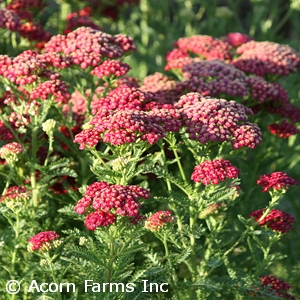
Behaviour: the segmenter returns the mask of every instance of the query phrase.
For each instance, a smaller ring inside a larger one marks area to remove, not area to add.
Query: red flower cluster
[[[253,212],[249,215],[249,218],[252,217],[256,218],[255,219],[255,223],[259,221],[258,225],[262,226],[266,225],[269,228],[273,230],[278,231],[282,233],[286,233],[292,230],[293,229],[293,225],[291,224],[295,223],[295,221],[294,217],[288,214],[276,209],[271,210],[267,215],[267,216],[260,220],[265,210],[266,209],[260,209]]]
[[[159,103],[174,103],[179,100],[180,95],[183,90],[184,87],[178,82],[162,74],[162,73],[157,72],[152,75],[146,76],[143,81],[143,85],[140,88],[141,91],[154,93],[153,94],[158,98],[159,98]]]
[[[65,35],[57,35],[51,38],[50,41],[45,44],[44,49],[46,53],[51,52],[56,52],[61,53],[65,56],[71,58],[73,63],[80,66],[83,70],[91,66],[97,66],[102,61],[104,57],[112,59],[113,58],[120,58],[127,52],[135,49],[133,41],[130,37],[123,35],[117,35],[113,36],[105,33],[99,30],[93,29],[89,27],[81,27]]]
[[[93,107],[92,113],[95,114],[100,110],[104,109],[109,110],[142,110],[142,106],[148,102],[158,99],[153,93],[148,92],[144,92],[137,88],[124,85],[120,85],[115,89],[111,90],[108,95],[97,100],[92,102],[92,109]]]
[[[172,223],[174,221],[174,217],[170,211],[158,211],[150,216],[145,222],[145,228],[149,229],[151,231],[158,231],[168,223]]]
[[[279,138],[287,138],[292,135],[298,134],[300,132],[293,124],[289,123],[285,120],[282,120],[284,121],[280,124],[270,124],[268,127],[268,128],[272,135],[273,134],[278,135]]]
[[[262,186],[263,190],[263,192],[266,192],[271,189],[277,190],[282,189],[286,189],[286,190],[292,185],[297,185],[298,183],[296,180],[288,176],[286,173],[282,172],[272,172],[274,173],[263,175],[262,175],[258,178],[257,183],[258,185]]]
[[[11,10],[7,9],[0,9],[0,28],[6,28],[10,30],[10,31],[17,32],[20,30],[21,26],[20,18],[19,17],[17,13]]]
[[[17,186],[13,186],[9,188],[5,191],[5,192],[0,198],[0,202],[8,201],[10,200],[21,201],[28,200],[30,197],[30,195],[26,188],[26,187]]]
[[[260,278],[260,280],[262,284],[263,287],[268,287],[268,286],[273,290],[275,291],[275,294],[282,298],[287,299],[295,300],[297,299],[293,296],[287,293],[291,286],[286,282],[277,278],[278,277],[267,275],[269,276],[264,276]]]
[[[35,88],[31,91],[30,98],[32,100],[39,98],[44,100],[48,99],[49,95],[53,96],[56,102],[67,103],[71,96],[70,95],[67,90],[68,87],[66,83],[58,79],[56,80],[51,80],[41,83]]]
[[[129,65],[120,61],[114,60],[106,60],[100,65],[95,67],[91,72],[91,74],[96,76],[99,78],[114,76],[115,77],[120,77],[128,73],[131,68]]]
[[[60,243],[58,240],[60,237],[60,235],[52,231],[43,231],[45,232],[41,232],[34,236],[29,239],[28,250],[30,252],[39,250],[42,252],[49,251],[50,249],[58,247]]]
[[[251,40],[251,39],[248,35],[237,32],[231,32],[227,34],[226,39],[226,40],[231,46],[236,47],[237,47]]]
[[[198,93],[188,93],[180,98],[180,100],[174,106],[179,109],[183,117],[183,122],[190,139],[198,141],[205,145],[208,141],[215,142],[231,141],[233,148],[236,149],[245,146],[252,148],[256,147],[262,140],[260,131],[257,125],[247,122],[247,114],[253,114],[252,110],[234,101],[228,101],[223,99],[219,99],[204,97]]]
[[[268,74],[288,75],[295,72],[300,66],[300,54],[298,53],[292,48],[288,46],[266,41],[267,42],[263,42],[251,41],[244,44],[237,48],[236,52],[241,56],[232,61],[232,64],[245,72],[252,73],[261,76]]]
[[[195,182],[200,182],[206,185],[213,184],[217,184],[220,182],[224,181],[228,178],[233,179],[239,176],[240,171],[230,163],[231,162],[222,158],[221,159],[211,160],[205,161],[194,167],[194,171],[191,176],[191,179]]]
[[[194,62],[190,64],[186,65],[182,68],[183,75],[187,80],[181,84],[191,92],[198,92],[206,96],[213,96],[221,94],[227,94],[233,96],[246,96],[249,92],[248,85],[246,81],[246,74],[233,66],[222,61],[218,59],[219,60],[209,60]]]
[[[90,230],[94,230],[100,226],[107,226],[114,223],[117,215],[130,217],[132,221],[141,217],[140,211],[141,203],[139,202],[140,198],[147,199],[151,197],[150,192],[142,187],[136,186],[126,186],[110,184],[103,182],[96,182],[87,187],[87,188],[82,199],[80,199],[74,209],[76,213],[81,214],[89,213],[85,220],[85,226]]]
[[[218,39],[205,35],[195,35],[195,36],[180,38],[175,43],[175,47],[186,52],[191,52],[207,59],[212,59],[231,60],[232,56],[231,52],[232,48],[230,44],[225,41]]]

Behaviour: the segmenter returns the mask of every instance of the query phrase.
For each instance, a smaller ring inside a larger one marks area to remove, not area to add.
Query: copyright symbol
[[[20,290],[20,283],[16,280],[11,280],[6,283],[6,291],[10,294],[17,294]]]

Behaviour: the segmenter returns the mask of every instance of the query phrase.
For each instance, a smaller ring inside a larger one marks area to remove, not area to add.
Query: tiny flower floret
[[[201,163],[194,168],[194,172],[192,173],[191,178],[194,182],[200,182],[206,185],[213,184],[217,184],[229,178],[231,179],[238,178],[240,171],[230,163],[231,162],[222,158],[220,159],[205,161]]]
[[[151,231],[158,231],[162,229],[167,223],[171,223],[174,221],[174,217],[170,211],[158,211],[150,216],[145,222],[145,228],[149,229]]]
[[[286,120],[283,120],[281,124],[275,124],[277,123],[271,124],[268,127],[268,128],[271,133],[272,134],[276,135],[280,138],[287,138],[291,136],[292,135],[298,134],[300,132],[295,125],[292,124],[287,122]]]
[[[262,186],[263,190],[263,192],[267,192],[272,189],[277,190],[286,189],[286,190],[292,185],[298,185],[298,182],[294,179],[288,176],[286,173],[282,172],[272,172],[274,173],[262,175],[258,178],[257,183],[258,185]]]
[[[29,252],[40,250],[38,251],[44,252],[48,251],[53,248],[57,248],[61,242],[58,240],[61,236],[53,231],[44,231],[46,232],[41,232],[34,236],[29,239],[28,250]]]

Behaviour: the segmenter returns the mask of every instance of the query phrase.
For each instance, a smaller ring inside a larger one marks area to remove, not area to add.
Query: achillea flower
[[[163,73],[156,72],[155,74],[144,77],[143,84],[140,88],[141,91],[154,93],[159,99],[159,103],[173,103],[179,100],[180,95],[184,88],[180,83],[162,74]]]
[[[72,66],[73,62],[73,61],[72,57],[68,56],[63,56],[59,53],[53,52],[48,52],[46,53],[38,54],[37,57],[39,60],[40,61],[44,63],[45,65],[61,69],[66,68]],[[49,70],[44,70],[43,72],[47,71],[51,71]]]
[[[51,80],[40,83],[38,86],[31,91],[30,98],[32,100],[39,98],[44,100],[48,100],[49,94],[53,96],[56,102],[58,102],[67,103],[70,98],[71,97],[67,90],[68,86],[66,83],[58,79],[59,80]]]
[[[185,66],[190,64],[194,62],[201,61],[203,60],[199,58],[187,57],[182,57],[168,61],[165,67],[164,68],[165,71],[167,71],[175,69],[179,69],[179,72]]]
[[[38,9],[40,10],[45,7],[45,4],[43,0],[12,0],[6,7],[11,10],[13,10],[17,12],[22,11],[27,11],[31,9]]]
[[[6,160],[9,164],[17,161],[18,159],[18,154],[19,154],[24,151],[24,149],[22,145],[16,142],[12,142],[5,145],[0,148],[0,156],[1,158]]]
[[[27,190],[26,187],[18,186],[12,186],[11,188],[10,186],[0,198],[0,202],[13,201],[18,202],[22,202],[23,206],[24,204],[23,202],[30,199],[30,194]]]
[[[139,79],[135,77],[125,75],[125,76],[122,77],[117,79],[114,83],[117,86],[122,86],[122,85],[130,87],[139,88],[140,86]]]
[[[250,41],[251,40],[252,40],[248,35],[237,32],[231,32],[227,34],[226,39],[226,40],[230,45],[234,47],[238,47],[245,43]]]
[[[80,27],[64,36],[58,35],[51,38],[50,41],[45,44],[44,49],[46,53],[51,52],[61,52],[65,56],[71,57],[74,64],[79,65],[83,69],[92,66],[97,66],[103,59],[103,57],[111,58],[120,58],[128,51],[133,50],[134,46],[132,39],[124,35],[117,35],[113,36],[105,33],[99,30],[93,29],[89,27]]]
[[[201,163],[194,168],[194,172],[192,173],[191,178],[194,182],[200,182],[205,185],[214,184],[218,184],[223,181],[229,178],[231,179],[238,178],[240,171],[230,163],[231,162],[222,158],[220,159],[205,161]]]
[[[238,149],[244,147],[248,147],[252,149],[253,149],[257,146],[262,142],[262,135],[259,127],[255,124],[248,122],[246,122],[242,125],[238,126],[235,130],[233,128],[233,138],[234,138],[231,142],[233,149]]]
[[[292,230],[293,229],[293,225],[291,224],[295,223],[295,221],[294,217],[288,214],[276,209],[271,210],[267,215],[267,216],[260,220],[265,210],[266,209],[260,209],[253,212],[249,215],[249,218],[254,217],[256,222],[261,226],[265,225],[269,228],[273,230],[278,231],[282,233],[286,233]]]
[[[19,17],[17,13],[11,10],[7,9],[0,9],[0,28],[6,28],[13,32],[17,32],[20,30],[21,26],[21,22]]]
[[[272,189],[277,190],[285,189],[286,190],[292,185],[298,185],[298,182],[294,179],[288,176],[286,173],[282,172],[274,172],[272,173],[259,176],[257,183],[258,185],[262,186],[263,190],[263,192],[267,192]]]
[[[190,57],[187,51],[180,49],[176,49],[178,48],[174,49],[168,52],[165,58],[167,62],[168,62],[178,59],[183,58]]]
[[[245,97],[249,92],[248,85],[246,81],[246,74],[235,67],[220,60],[206,60],[196,62],[186,65],[182,68],[183,75],[186,80],[181,84],[185,87],[191,92],[198,92],[206,96],[212,96],[220,94],[227,94],[233,96],[240,96]]]
[[[290,285],[286,282],[277,278],[278,277],[267,275],[269,276],[264,276],[260,278],[261,283],[263,287],[268,287],[272,288],[270,289],[275,291],[275,294],[282,298],[287,299],[296,300],[296,298],[288,293],[288,291],[292,286]]]
[[[239,57],[232,61],[232,64],[245,72],[252,73],[261,76],[268,74],[275,74],[282,75],[286,76],[292,73],[296,72],[300,65],[300,54],[292,48],[287,45],[283,45],[267,41],[265,42],[250,41],[250,42],[244,44],[237,48],[236,52],[241,55]]]
[[[27,248],[29,252],[37,251],[46,252],[54,248],[57,248],[61,243],[60,239],[59,241],[60,235],[52,231],[43,231],[45,232],[41,232],[34,236],[29,239]]]
[[[116,215],[108,212],[105,212],[101,210],[97,210],[97,211],[89,213],[86,217],[84,224],[88,230],[95,230],[96,228],[101,226],[102,227],[110,225],[116,222]]]
[[[114,76],[115,77],[120,77],[128,73],[131,68],[128,64],[122,62],[117,60],[106,60],[98,66],[95,67],[91,72],[91,74],[96,76],[99,78]]]
[[[246,82],[247,82],[250,88],[250,96],[252,100],[258,100],[259,103],[263,103],[267,101],[271,101],[277,104],[287,103],[289,102],[289,98],[288,93],[279,83],[269,82],[268,82],[262,77],[254,75],[253,75],[246,77]]]
[[[204,219],[209,215],[214,215],[219,213],[222,209],[226,208],[226,204],[222,202],[220,204],[220,202],[218,203],[214,203],[205,208],[204,210],[200,212],[199,217],[200,219]]]
[[[75,143],[79,143],[80,144],[79,149],[81,150],[85,149],[86,146],[91,147],[92,147],[96,145],[100,142],[101,138],[100,134],[102,133],[98,130],[91,128],[87,128],[89,129],[85,129],[78,134],[77,133],[73,142]]]
[[[158,211],[150,216],[145,222],[145,228],[149,229],[151,231],[158,231],[162,229],[166,224],[171,223],[174,221],[174,217],[170,211]]]
[[[67,26],[65,30],[64,31],[65,34],[67,34],[73,30],[81,26],[88,27],[98,30],[102,30],[101,29],[90,17],[90,13],[87,11],[90,11],[90,7],[85,7],[87,8],[81,10],[77,12],[72,12],[68,14],[66,18],[67,20]],[[87,10],[88,8],[89,8],[89,10]]]
[[[142,198],[147,199],[151,197],[150,192],[142,187],[136,186],[127,186],[110,184],[105,182],[96,182],[87,187],[87,188],[82,199],[80,199],[74,209],[76,213],[81,214],[88,212],[95,211],[88,215],[85,224],[89,230],[95,230],[96,227],[101,226],[107,226],[115,222],[117,216],[124,216],[132,218],[139,218],[141,215],[140,210],[141,206],[140,199]]]
[[[277,105],[271,105],[267,106],[267,110],[271,113],[273,114],[277,114],[283,117],[283,118],[287,118],[291,120],[294,123],[300,122],[300,108],[299,108],[291,103],[282,103],[284,104],[279,106]]]
[[[277,123],[271,124],[268,127],[268,128],[271,133],[271,134],[278,135],[279,138],[287,138],[292,135],[298,134],[300,132],[293,124],[289,123],[285,120],[283,120],[281,124],[275,124]]]
[[[228,101],[223,99],[219,99],[204,97],[198,93],[188,93],[180,98],[180,99],[174,106],[179,109],[183,119],[183,124],[185,127],[190,139],[198,141],[205,145],[208,141],[217,142],[231,141],[234,149],[235,149],[245,146],[253,148],[261,142],[261,133],[258,127],[254,124],[247,122],[247,114],[253,114],[252,110],[234,101]]]
[[[12,141],[14,139],[14,135],[12,133],[9,128],[6,127],[2,121],[0,121],[0,139],[4,141]],[[15,130],[15,126],[13,124],[9,124],[14,128]]]
[[[28,21],[27,23],[23,23],[20,28],[19,32],[22,37],[26,38],[30,41],[37,41],[41,42],[42,41],[47,41],[51,38],[51,34],[50,33],[45,31],[41,24],[32,22],[33,21]]]
[[[195,36],[181,38],[176,41],[175,46],[180,49],[184,51],[191,52],[207,59],[212,59],[231,60],[232,56],[231,51],[232,48],[230,44],[224,41],[205,35],[193,35]]]
[[[98,110],[106,109],[107,110],[142,110],[142,104],[158,99],[156,95],[153,93],[148,92],[144,92],[137,88],[122,85],[112,90],[104,97],[102,97],[95,101],[92,101],[92,114],[96,114]]]

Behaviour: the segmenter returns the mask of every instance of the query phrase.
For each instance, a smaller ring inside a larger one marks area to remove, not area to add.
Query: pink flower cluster
[[[240,171],[230,163],[231,162],[222,158],[218,159],[205,161],[196,166],[195,167],[193,172],[190,178],[195,182],[200,182],[204,184],[204,185],[217,184],[229,178],[231,179],[238,178]]]
[[[248,95],[249,91],[245,73],[236,68],[232,65],[228,64],[218,59],[216,60],[209,60],[194,62],[184,66],[182,69],[183,75],[187,80],[183,81],[182,84],[188,91],[193,92],[198,92],[206,96],[213,96],[223,94],[227,94],[233,96],[244,96]]]
[[[184,88],[180,83],[168,77],[161,73],[157,72],[152,75],[146,76],[143,81],[143,84],[139,89],[145,92],[150,92],[154,94],[155,96],[159,98],[159,103],[174,103],[179,100],[180,95],[182,92]]]
[[[91,66],[96,67],[106,58],[121,58],[127,51],[136,50],[132,39],[128,36],[119,34],[114,36],[89,27],[79,27],[79,28],[71,32],[64,36],[62,35],[57,35],[51,38],[50,41],[45,44],[44,49],[46,53],[53,52],[57,52],[63,54],[63,56],[70,57],[72,60],[73,64],[79,65],[83,70]]]
[[[273,230],[278,231],[282,233],[286,233],[292,230],[293,229],[293,225],[291,224],[295,223],[295,221],[294,217],[288,214],[276,209],[271,210],[261,221],[261,218],[265,210],[266,209],[260,209],[253,212],[249,215],[249,218],[254,216],[256,222],[261,226],[265,225],[269,228]]]
[[[4,159],[9,156],[14,155],[16,155],[24,151],[24,150],[23,146],[19,143],[15,142],[13,142],[5,145],[0,148],[0,156],[3,160]]]
[[[141,198],[147,199],[151,197],[150,192],[142,187],[130,185],[130,186],[117,185],[104,182],[95,182],[87,187],[87,188],[82,199],[80,199],[74,209],[76,213],[81,214],[89,213],[88,214],[85,220],[85,226],[90,230],[94,230],[100,226],[107,226],[113,224],[116,220],[116,216],[128,216],[132,222],[137,218],[141,218],[140,207],[141,209],[141,203],[139,202]]]
[[[121,85],[116,88],[112,90],[104,97],[92,102],[92,114],[96,114],[98,110],[104,110],[102,109],[111,110],[142,110],[143,105],[149,102],[157,99],[156,95],[150,92],[145,92],[139,89],[140,88],[130,87],[126,85]]]
[[[267,192],[272,189],[277,190],[286,189],[286,190],[292,185],[298,185],[298,182],[294,179],[288,176],[286,173],[282,172],[274,172],[272,173],[259,176],[257,183],[258,185],[262,186],[263,190],[263,192]]]
[[[240,56],[232,61],[232,64],[241,70],[248,73],[253,73],[257,75],[262,76],[269,74],[288,75],[295,72],[300,68],[300,54],[292,48],[287,45],[284,45],[266,41],[267,42],[263,42],[251,41],[244,44],[237,48],[236,53],[240,55]]]
[[[150,216],[145,222],[145,228],[149,229],[151,231],[158,231],[162,229],[166,224],[171,223],[174,221],[174,217],[170,211],[158,211]]]
[[[268,127],[268,128],[271,133],[272,134],[276,135],[280,138],[287,138],[292,135],[298,134],[300,132],[293,124],[289,123],[285,120],[283,120],[281,124],[275,124],[277,123],[271,124]]]
[[[257,125],[247,122],[247,114],[253,114],[252,110],[234,101],[228,101],[223,99],[219,99],[204,97],[199,93],[189,93],[180,97],[180,99],[174,106],[179,109],[183,117],[183,122],[190,139],[198,141],[205,145],[208,141],[215,142],[219,142],[230,141],[234,149],[246,146],[254,149],[262,140],[260,131]]]
[[[276,295],[277,295],[281,298],[287,299],[296,300],[296,298],[290,294],[287,293],[288,291],[291,287],[291,285],[284,281],[277,278],[278,277],[267,275],[269,276],[264,276],[260,278],[261,283],[263,287],[269,287],[273,290],[274,290]]]
[[[236,47],[240,46],[245,43],[250,41],[251,39],[248,35],[237,32],[231,32],[227,34],[226,39],[226,40],[231,46]]]
[[[17,13],[11,10],[7,9],[0,9],[0,28],[6,28],[13,32],[17,32],[20,30],[21,26],[20,18],[19,17]]]
[[[53,248],[55,248],[60,244],[58,240],[60,237],[60,235],[52,231],[43,231],[45,232],[41,232],[34,236],[29,239],[28,244],[28,251],[31,251],[29,252],[40,250],[38,251],[44,252],[48,251]]]
[[[53,96],[56,102],[67,103],[71,96],[68,92],[68,85],[64,82],[58,79],[56,80],[51,80],[40,83],[38,86],[31,91],[30,97],[31,101],[39,98],[44,100],[48,99],[49,95]]]
[[[205,35],[193,35],[195,36],[179,38],[175,43],[175,47],[186,52],[190,52],[206,59],[212,59],[231,60],[232,56],[231,52],[232,48],[230,44],[225,41]]]
[[[122,62],[117,60],[106,60],[98,66],[95,67],[91,72],[91,74],[96,76],[99,78],[114,76],[115,77],[120,77],[128,73],[131,68],[128,64]]]

